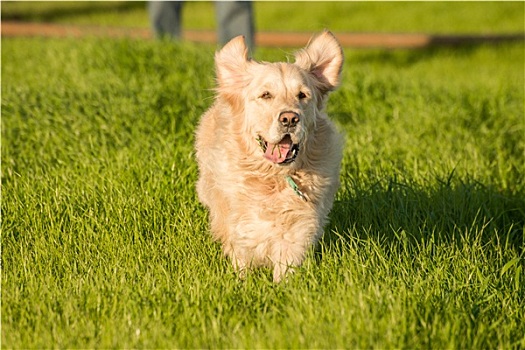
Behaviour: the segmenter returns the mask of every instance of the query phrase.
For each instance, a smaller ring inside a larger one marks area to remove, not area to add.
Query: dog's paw
[[[289,265],[281,263],[277,263],[274,267],[273,272],[273,282],[275,283],[279,283],[283,281],[286,281],[295,271],[294,266]]]
[[[243,260],[233,257],[232,258],[232,264],[233,268],[239,279],[244,280],[246,277],[248,269],[248,265]]]

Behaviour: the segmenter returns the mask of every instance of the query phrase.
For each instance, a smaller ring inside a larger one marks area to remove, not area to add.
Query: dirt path
[[[525,41],[525,34],[463,35],[442,35],[408,34],[370,33],[335,33],[340,42],[344,47],[363,48],[421,48],[433,46],[444,46],[489,43],[497,43],[507,41]],[[2,21],[1,26],[1,37],[27,36],[32,37],[36,36],[49,37],[80,37],[91,36],[124,37],[146,39],[152,39],[153,35],[150,29],[136,28],[108,27],[52,24],[46,23],[33,23]],[[305,45],[313,33],[285,32],[256,32],[256,45],[266,47],[299,47]],[[210,43],[216,43],[216,34],[212,31],[188,31],[183,31],[183,39],[195,42]]]

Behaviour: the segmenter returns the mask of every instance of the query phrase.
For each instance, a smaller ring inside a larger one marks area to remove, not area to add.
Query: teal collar
[[[305,195],[300,191],[298,186],[291,176],[287,175],[286,178],[287,181],[290,186],[293,190],[299,197],[305,201],[307,201],[307,199]]]

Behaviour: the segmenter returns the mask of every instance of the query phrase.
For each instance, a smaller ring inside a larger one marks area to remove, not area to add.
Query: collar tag
[[[306,196],[300,191],[298,186],[291,176],[287,175],[286,178],[287,181],[290,186],[297,195],[306,202],[307,200]]]

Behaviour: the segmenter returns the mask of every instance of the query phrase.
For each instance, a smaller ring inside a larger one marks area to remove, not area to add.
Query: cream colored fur
[[[278,283],[292,267],[301,264],[309,247],[316,243],[321,236],[339,184],[339,174],[342,155],[342,138],[324,112],[324,106],[328,92],[338,86],[343,60],[342,49],[330,32],[325,31],[310,41],[309,46],[295,54],[295,63],[260,63],[249,59],[243,37],[234,38],[215,55],[218,85],[215,103],[203,116],[196,134],[196,152],[200,175],[197,186],[200,201],[208,208],[213,237],[221,242],[225,255],[231,258],[234,267],[242,274],[250,267],[263,266],[273,267],[273,279]],[[276,145],[286,134],[300,147],[297,156],[291,164],[279,164],[265,158],[258,138]],[[299,123],[291,128],[278,118],[283,111],[299,117]],[[294,192],[286,177],[291,177],[305,198]]]

